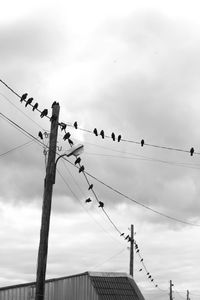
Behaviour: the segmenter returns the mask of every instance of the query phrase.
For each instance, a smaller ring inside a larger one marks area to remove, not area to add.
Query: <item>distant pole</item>
[[[187,290],[187,300],[190,300],[189,295],[189,290]]]
[[[50,220],[51,208],[52,197],[54,180],[55,178],[55,165],[56,151],[57,141],[58,125],[59,113],[60,107],[58,103],[54,103],[52,106],[52,111],[51,126],[48,157],[46,172],[46,176],[44,182],[44,190],[43,199],[42,216],[40,234],[40,240],[38,254],[37,268],[36,289],[36,293],[35,300],[45,300],[45,283],[46,269],[48,249],[48,241]]]
[[[131,232],[130,247],[130,274],[133,278],[134,270],[134,225],[131,224]]]
[[[172,280],[170,280],[170,300],[173,300],[172,291],[173,293],[172,288],[174,285],[172,282]]]

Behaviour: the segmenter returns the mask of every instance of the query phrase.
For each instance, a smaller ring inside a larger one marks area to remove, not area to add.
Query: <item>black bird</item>
[[[139,248],[136,252],[137,254],[139,252]]]
[[[39,131],[38,135],[43,141],[43,135],[41,131]]]
[[[129,238],[129,236],[128,234],[125,238],[125,240]]]
[[[153,280],[155,279],[151,279],[151,282],[155,281]]]
[[[151,274],[149,273],[148,271],[147,275]]]
[[[76,121],[75,120],[74,125],[75,129],[79,128],[78,127],[78,125]]]
[[[84,201],[87,203],[91,202],[93,201],[89,198],[88,198]]]
[[[72,146],[74,144],[72,140],[70,139],[68,139],[69,145]]]
[[[143,261],[143,257],[140,261],[141,263]]]
[[[104,203],[100,201],[99,202],[99,206],[97,207],[103,208],[104,207]]]
[[[63,140],[70,139],[68,138],[72,135],[68,132],[64,135]]]
[[[142,271],[142,267],[139,271],[141,272]]]
[[[26,102],[25,107],[27,107],[27,105],[31,104],[33,100],[33,98],[29,98]]]
[[[157,283],[155,286],[156,287],[158,287]]]
[[[141,141],[141,145],[143,148],[144,144],[144,139],[142,139]]]
[[[93,184],[90,184],[88,190],[92,189],[93,188]]]
[[[79,173],[83,172],[85,168],[84,168],[83,164],[79,169]]]
[[[66,129],[67,125],[65,123],[61,122],[60,124],[61,130],[62,131]]]
[[[35,103],[32,110],[34,111],[34,110],[38,108],[38,103]]]
[[[124,234],[125,233],[121,233],[120,236],[123,236]]]
[[[98,133],[96,128],[94,128],[93,132],[97,137],[98,135]]]
[[[53,114],[50,119],[51,122],[53,122],[57,120],[57,116],[54,114]]]
[[[116,134],[112,133],[111,136],[113,140],[114,142],[115,140],[115,135]]]
[[[79,156],[75,161],[74,165],[75,163],[75,165],[80,163],[81,162],[81,158]]]
[[[128,242],[131,242],[132,240],[130,236],[128,239]]]
[[[121,140],[121,135],[118,135],[118,142],[122,141]]]
[[[25,101],[28,95],[27,93],[26,93],[22,95],[20,101],[21,102]]]
[[[42,119],[43,117],[48,115],[48,109],[45,109],[41,112],[40,116]]]
[[[194,148],[192,147],[190,150],[190,155],[193,156],[194,152]]]
[[[149,275],[148,278],[151,278],[151,275]]]
[[[104,138],[104,130],[101,130],[100,134],[102,137],[103,140]]]
[[[135,248],[138,249],[138,245],[136,244],[135,243]]]

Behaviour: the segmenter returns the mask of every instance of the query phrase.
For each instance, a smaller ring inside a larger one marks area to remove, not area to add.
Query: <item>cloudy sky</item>
[[[48,108],[50,114],[52,101],[60,102],[60,121],[72,124],[77,120],[79,128],[104,130],[109,137],[113,131],[124,139],[138,142],[143,139],[150,144],[188,150],[193,146],[196,152],[200,152],[200,104],[199,100],[200,90],[200,26],[198,1],[163,1],[76,0],[72,1],[7,1],[1,6],[0,19],[0,59],[1,71],[0,78],[21,95],[26,92],[39,103],[39,109]],[[199,179],[200,173],[199,154],[190,157],[190,153],[147,146],[142,147],[138,144],[122,141],[120,143],[68,127],[72,140],[76,143],[83,143],[85,149],[82,155],[82,161],[87,171],[105,183],[140,203],[169,216],[183,221],[183,223],[161,216],[125,198],[92,179],[96,194],[105,205],[105,209],[121,232],[129,233],[130,224],[134,224],[141,257],[159,288],[155,288],[147,277],[146,272],[140,263],[140,257],[135,254],[135,279],[147,300],[168,299],[170,279],[174,282],[175,299],[185,298],[187,288],[191,293],[191,299],[200,299],[199,239],[200,229]],[[16,284],[35,280],[45,168],[45,158],[42,147],[0,115],[0,164],[1,168],[0,193],[0,266],[0,286]],[[129,272],[129,244],[121,238],[98,206],[83,177],[73,166],[60,160],[53,197],[47,272],[47,278],[70,275],[87,271],[108,271]],[[38,112],[25,107],[14,94],[1,83],[0,88],[0,112],[36,137],[39,131],[48,132],[50,125],[49,119],[41,119]],[[63,134],[59,131],[58,144],[61,155],[70,145],[62,140]],[[92,204],[84,203],[87,197],[92,197]],[[48,137],[43,143],[48,143]]]

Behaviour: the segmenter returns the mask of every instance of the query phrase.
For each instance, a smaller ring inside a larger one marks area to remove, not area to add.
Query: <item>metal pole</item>
[[[36,293],[35,300],[45,300],[45,283],[46,269],[48,249],[48,241],[50,220],[51,206],[52,199],[53,187],[55,176],[55,172],[56,172],[55,168],[56,148],[57,144],[58,122],[60,107],[58,103],[54,103],[52,107],[51,129],[50,133],[50,137],[48,158],[46,172],[46,176],[44,182],[44,192],[43,199],[42,216],[40,234],[40,240],[38,254],[37,268],[36,289]]]
[[[134,270],[134,225],[131,224],[131,232],[130,247],[130,274],[133,278]]]

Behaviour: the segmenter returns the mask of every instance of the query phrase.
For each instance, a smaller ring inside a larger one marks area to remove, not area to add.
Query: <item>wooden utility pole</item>
[[[134,225],[131,224],[131,230],[130,245],[130,272],[129,272],[132,277],[133,277],[134,273]]]
[[[170,300],[173,300],[173,297],[172,292],[173,294],[172,288],[174,285],[172,282],[172,280],[170,280],[170,295],[169,293],[170,297]]]
[[[189,294],[189,290],[187,290],[187,300],[190,300]]]
[[[45,283],[46,269],[48,249],[48,241],[50,220],[51,206],[52,199],[53,185],[55,182],[55,176],[56,168],[55,164],[56,152],[57,141],[58,125],[59,114],[60,108],[59,104],[55,102],[52,107],[51,129],[50,134],[49,149],[45,180],[44,181],[44,192],[43,199],[42,216],[40,234],[40,240],[38,254],[37,268],[36,289],[36,293],[35,300],[45,300]]]

